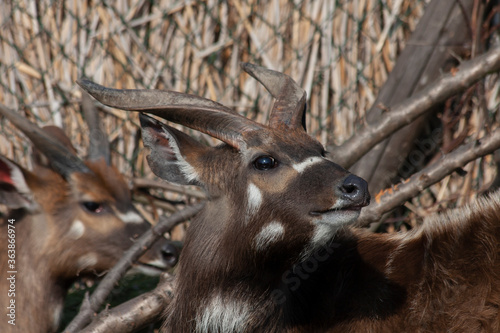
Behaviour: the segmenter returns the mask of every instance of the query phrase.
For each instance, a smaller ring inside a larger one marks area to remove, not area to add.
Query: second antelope
[[[1,333],[18,332],[43,333],[56,331],[67,290],[78,277],[92,278],[103,274],[113,267],[138,236],[150,228],[149,224],[141,217],[132,204],[130,191],[124,177],[109,163],[109,152],[104,136],[97,132],[96,123],[91,128],[90,137],[99,141],[91,143],[90,159],[85,162],[78,158],[72,145],[62,130],[56,127],[39,128],[19,115],[0,105],[0,112],[27,135],[38,150],[38,163],[32,172],[0,155],[0,203],[9,208],[6,216],[0,220],[0,243],[3,247],[0,253],[0,266],[3,270],[0,285],[0,306],[2,310]],[[177,257],[176,248],[164,239],[159,241],[144,255],[136,266],[138,270],[156,274],[174,265]],[[98,117],[95,113],[88,111],[87,118]]]
[[[500,224],[500,192],[469,206],[427,219],[422,227],[401,235],[375,234],[353,227],[362,207],[368,205],[369,199],[366,182],[348,172],[326,158],[323,146],[305,133],[303,125],[306,93],[287,75],[245,63],[243,69],[262,83],[276,99],[268,125],[256,123],[215,102],[191,95],[167,91],[108,89],[86,80],[78,82],[82,87],[102,103],[119,109],[148,112],[210,135],[224,143],[214,148],[203,145],[184,133],[147,116],[141,115],[144,143],[151,151],[148,160],[151,169],[160,177],[174,183],[199,185],[205,189],[210,199],[188,230],[176,283],[174,300],[166,311],[165,332],[177,332],[496,332],[500,331],[500,269],[499,254]]]

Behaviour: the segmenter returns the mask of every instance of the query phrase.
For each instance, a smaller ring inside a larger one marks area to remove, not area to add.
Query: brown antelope
[[[0,155],[0,204],[7,205],[8,213],[0,223],[0,266],[2,270],[0,284],[0,305],[2,309],[2,319],[0,323],[0,332],[52,332],[57,329],[66,291],[78,277],[97,277],[113,267],[138,236],[151,227],[139,214],[132,204],[130,191],[124,177],[113,167],[107,164],[110,156],[100,155],[107,144],[91,127],[91,140],[101,138],[100,150],[90,153],[95,158],[84,162],[77,157],[74,149],[62,130],[56,127],[49,127],[42,130],[19,115],[0,105],[0,112],[29,137],[40,153],[44,154],[50,166],[41,162],[31,171]],[[140,270],[157,274],[175,264],[176,255],[174,246],[165,239],[159,241],[144,255],[136,266]]]
[[[322,145],[307,135],[303,127],[306,95],[304,91],[287,75],[245,63],[243,69],[263,84],[276,100],[267,126],[252,121],[215,102],[191,95],[165,91],[108,89],[84,79],[78,83],[103,104],[126,110],[144,111],[210,135],[224,142],[215,148],[202,145],[184,133],[149,117],[141,115],[144,144],[151,150],[148,160],[151,169],[160,177],[174,183],[200,185],[207,191],[210,199],[188,230],[176,280],[176,294],[166,313],[165,331],[174,332],[494,332],[500,331],[500,269],[499,254],[500,220],[500,196],[498,192],[488,199],[481,199],[470,207],[458,209],[426,220],[422,228],[400,235],[374,234],[353,227],[362,207],[370,204],[366,183],[327,159]]]

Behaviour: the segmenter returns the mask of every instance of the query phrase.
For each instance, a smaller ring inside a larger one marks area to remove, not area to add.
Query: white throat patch
[[[284,237],[285,230],[281,222],[276,221],[272,221],[272,222],[264,226],[261,230],[256,236],[254,240],[254,245],[256,250],[262,251],[269,247],[273,243]]]
[[[91,267],[97,264],[98,262],[98,258],[96,254],[94,253],[89,253],[80,257],[77,261],[77,265],[79,270],[82,271],[87,268]]]

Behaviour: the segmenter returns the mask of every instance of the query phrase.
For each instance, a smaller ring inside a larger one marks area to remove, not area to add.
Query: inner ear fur
[[[150,149],[150,153],[146,158],[151,169],[157,176],[170,182],[182,185],[197,185],[204,186],[204,181],[200,176],[202,168],[200,161],[201,156],[209,153],[213,148],[203,145],[188,135],[174,128],[149,117],[141,116],[142,133],[145,146]]]
[[[3,156],[0,156],[0,204],[5,204],[8,208],[13,209],[25,208],[31,211],[37,209],[38,206],[33,199],[33,194],[29,184],[36,181],[35,176],[31,173],[12,161]]]

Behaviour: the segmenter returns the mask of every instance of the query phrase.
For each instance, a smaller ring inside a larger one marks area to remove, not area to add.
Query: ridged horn
[[[53,170],[61,174],[64,178],[68,179],[73,172],[91,173],[90,169],[85,165],[83,161],[56,140],[49,135],[43,130],[25,118],[1,104],[0,105],[0,113],[2,114],[28,137],[36,148],[47,157]]]
[[[305,117],[306,93],[292,78],[285,74],[248,63],[241,63],[242,69],[261,83],[276,100],[272,109],[269,121],[269,127],[276,128],[282,126],[294,129],[302,127],[305,131]]]
[[[82,108],[84,116],[89,128],[90,139],[89,140],[89,148],[88,159],[94,161],[103,158],[108,166],[111,162],[110,153],[109,142],[107,137],[101,126],[101,122],[96,108],[92,99],[87,93],[82,93]]]
[[[111,107],[129,111],[140,111],[156,115],[168,120],[205,133],[226,143],[236,148],[245,146],[243,138],[244,133],[261,129],[263,126],[240,115],[219,103],[194,95],[170,91],[159,90],[117,89],[107,88],[86,79],[81,79],[76,82],[86,91],[100,102]]]

